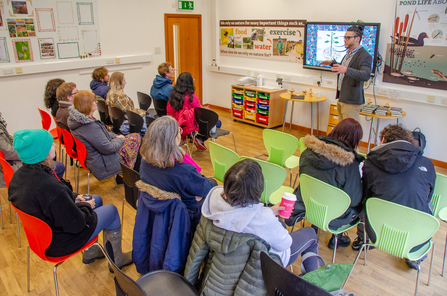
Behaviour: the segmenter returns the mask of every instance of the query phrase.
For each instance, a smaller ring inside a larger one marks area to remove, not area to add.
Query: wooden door
[[[171,62],[172,67],[176,69],[176,77],[183,72],[190,72],[195,80],[196,93],[201,103],[202,103],[202,48],[201,25],[201,15],[165,14],[165,25],[166,61]]]

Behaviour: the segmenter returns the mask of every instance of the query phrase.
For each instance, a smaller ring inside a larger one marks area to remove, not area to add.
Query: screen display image
[[[305,35],[304,58],[303,67],[309,69],[326,70],[330,71],[330,66],[324,66],[319,64],[325,60],[335,60],[340,64],[347,51],[344,45],[344,35],[348,28],[354,24],[352,23],[337,23],[315,22],[307,22],[305,30]],[[376,65],[378,45],[380,27],[380,23],[363,23],[364,27],[363,36],[360,44],[372,57],[372,64],[371,71],[374,76]]]

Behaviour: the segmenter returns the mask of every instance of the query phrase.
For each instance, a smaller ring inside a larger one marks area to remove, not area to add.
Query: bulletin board
[[[303,58],[303,50],[304,30],[305,20],[220,20],[220,34],[219,45],[220,55],[247,57],[296,62],[302,62]]]
[[[72,59],[87,59],[101,56],[97,2],[96,0],[82,2],[66,0],[0,0],[0,66],[5,66],[9,64],[34,63]]]

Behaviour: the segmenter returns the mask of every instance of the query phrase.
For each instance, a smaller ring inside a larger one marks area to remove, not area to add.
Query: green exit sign
[[[194,1],[183,1],[179,0],[178,3],[178,10],[194,10]]]

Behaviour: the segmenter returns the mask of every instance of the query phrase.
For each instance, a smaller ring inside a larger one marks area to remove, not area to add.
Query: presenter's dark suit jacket
[[[341,90],[337,90],[337,97],[340,102],[349,104],[358,105],[364,104],[364,88],[363,90],[364,81],[369,81],[371,74],[371,69],[372,57],[364,48],[360,48],[354,55],[351,60],[348,67],[342,83]],[[338,84],[339,74],[337,77],[337,86]]]

